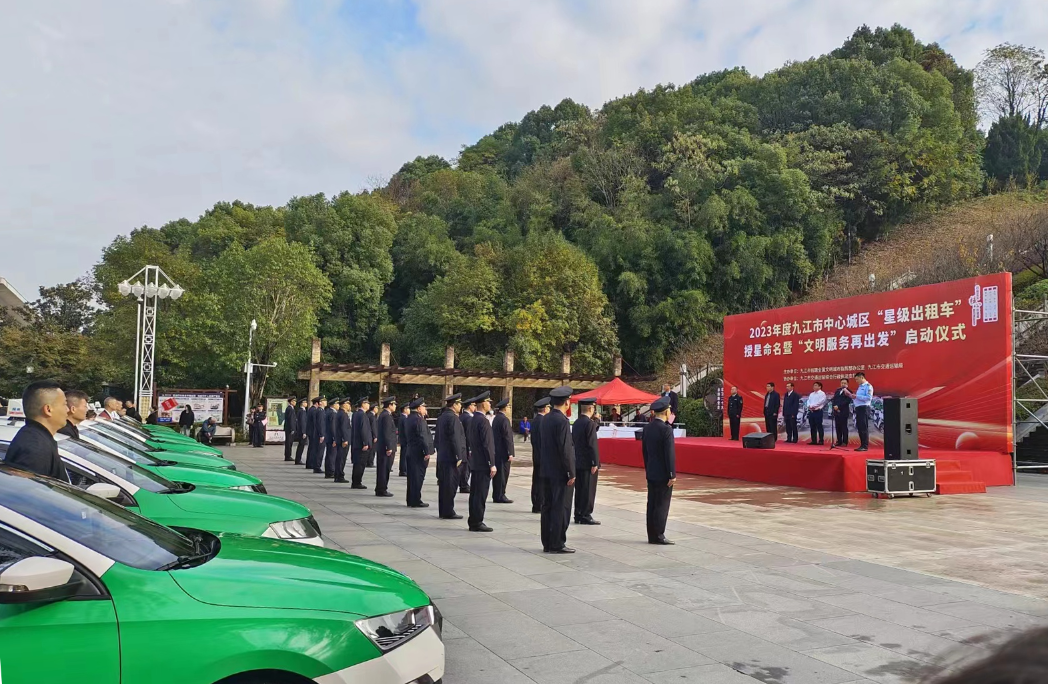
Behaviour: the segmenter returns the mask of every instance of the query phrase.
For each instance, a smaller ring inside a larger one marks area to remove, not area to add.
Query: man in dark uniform
[[[313,426],[313,437],[310,444],[315,441],[316,445],[313,466],[313,473],[317,474],[324,473],[323,464],[326,450],[329,439],[329,426],[327,417],[325,413],[327,406],[327,398],[322,395],[318,400],[317,406],[311,422]]]
[[[794,383],[787,381],[785,394],[783,395],[782,406],[783,419],[785,427],[787,443],[798,443],[798,415],[800,407],[800,395],[794,390]]]
[[[655,417],[643,428],[642,439],[642,451],[648,485],[647,510],[647,535],[649,544],[673,545],[665,536],[665,530],[676,473],[675,468],[675,447],[673,431],[668,422],[670,411],[670,405],[667,399],[661,398],[650,406]]]
[[[741,419],[743,411],[743,398],[738,392],[738,388],[733,385],[727,404],[727,412],[729,420],[731,440],[738,441],[740,437],[740,433]]]
[[[85,392],[78,390],[70,390],[65,392],[66,403],[68,412],[66,425],[57,431],[71,438],[80,439],[78,425],[87,419],[88,403],[89,397]]]
[[[393,416],[397,408],[395,396],[390,396],[381,400],[382,410],[377,420],[375,448],[376,454],[376,480],[375,495],[381,497],[390,497],[394,496],[388,491],[388,481],[398,444],[396,427]]]
[[[292,446],[298,431],[296,404],[297,404],[297,398],[291,395],[288,399],[288,404],[285,410],[283,427],[285,433],[284,460],[289,462],[292,461]]]
[[[266,411],[261,403],[254,408],[250,418],[250,430],[249,428],[250,441],[253,447],[258,448],[264,447],[266,427],[265,427]]]
[[[409,403],[404,404],[399,415],[397,424],[398,438],[398,443],[400,447],[399,472],[400,477],[407,477],[406,464],[407,443],[406,420],[410,414]]]
[[[304,436],[307,446],[305,465],[306,470],[313,470],[314,459],[316,452],[316,423],[315,418],[317,410],[319,406],[319,397],[314,397],[310,401],[302,427]]]
[[[407,496],[407,506],[413,508],[424,508],[430,505],[422,501],[421,492],[429,460],[434,451],[432,434],[426,422],[427,413],[424,399],[419,398],[412,401],[409,406],[412,412],[405,420],[406,424],[405,429],[407,446],[401,457],[407,459],[407,475],[408,479]]]
[[[500,401],[495,407],[496,413],[491,425],[493,434],[497,472],[492,483],[493,488],[492,497],[494,503],[510,504],[514,502],[506,497],[506,491],[514,454],[514,446],[512,426],[506,411],[509,404],[509,398]]]
[[[370,401],[366,396],[359,401],[358,409],[354,412],[352,420],[352,446],[351,450],[352,468],[352,489],[367,489],[362,480],[374,440],[371,426],[371,422],[368,416],[370,412]]]
[[[340,402],[335,421],[335,432],[332,439],[336,446],[335,475],[334,482],[339,483],[346,483],[345,470],[352,432],[350,412],[352,408],[352,404],[349,399],[344,399]]]
[[[365,411],[365,416],[370,424],[372,439],[370,448],[367,452],[367,459],[366,468],[374,467],[376,462],[376,448],[378,436],[377,433],[377,420],[379,407],[377,403],[374,405],[370,405]]]
[[[550,391],[550,401],[553,410],[542,419],[541,452],[541,475],[543,482],[543,500],[541,512],[541,531],[543,550],[550,553],[574,553],[574,549],[566,547],[566,533],[571,492],[576,478],[574,449],[571,434],[571,426],[565,412],[573,389],[567,385]]]
[[[64,393],[57,382],[47,380],[32,383],[26,387],[22,395],[23,409],[27,422],[15,435],[7,449],[5,464],[40,475],[69,482],[65,467],[59,456],[57,444],[54,435],[67,424],[68,408]]]
[[[849,439],[849,421],[851,405],[851,400],[849,394],[849,382],[846,378],[841,380],[840,386],[835,392],[831,400],[832,410],[836,434],[835,446],[847,446]]]
[[[541,513],[543,497],[543,485],[540,466],[541,462],[541,424],[545,415],[549,413],[550,397],[544,397],[534,403],[534,416],[532,420],[531,438],[532,444],[532,462],[533,466],[531,496],[533,514]]]
[[[465,460],[466,448],[466,440],[464,430],[459,415],[462,405],[460,392],[445,398],[445,406],[436,423],[436,439],[439,517],[443,519],[462,519],[461,515],[455,512],[454,501],[458,485],[458,467]]]
[[[307,401],[304,397],[297,407],[296,420],[296,440],[298,443],[295,456],[295,465],[303,465],[302,456],[309,440],[308,435],[308,425],[306,416],[308,411]]]
[[[580,414],[572,427],[572,438],[576,464],[576,473],[574,517],[575,524],[599,525],[600,523],[592,518],[599,469],[600,465],[597,433],[598,423],[593,419],[596,399],[583,399],[578,402]]]
[[[497,472],[495,456],[495,446],[491,425],[485,413],[491,408],[490,392],[486,391],[475,397],[477,409],[471,418],[467,435],[467,441],[469,445],[469,465],[471,473],[468,526],[471,531],[488,532],[493,529],[484,524],[487,497],[491,482]]]
[[[470,425],[474,413],[476,409],[477,397],[473,397],[464,401],[462,410],[459,417],[462,426],[467,439],[466,456],[458,472],[458,484],[460,493],[469,494],[471,474],[469,463],[470,446],[469,441],[470,429]]]
[[[327,427],[326,433],[327,437],[323,466],[325,478],[334,478],[335,466],[337,455],[336,453],[338,444],[335,438],[335,430],[337,419],[337,414],[341,400],[338,398],[333,398],[328,403],[324,411],[324,417]]]
[[[779,411],[781,403],[780,396],[775,390],[775,385],[772,381],[766,384],[767,391],[765,396],[764,407],[764,414],[766,431],[772,434],[777,442],[778,427],[777,426]]]

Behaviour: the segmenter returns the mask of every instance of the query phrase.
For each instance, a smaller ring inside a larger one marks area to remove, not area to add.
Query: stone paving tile
[[[683,636],[721,630],[723,626],[714,621],[645,596],[633,598],[624,598],[591,602],[593,606],[605,612],[627,621],[654,634],[665,637]]]
[[[911,659],[889,650],[865,643],[853,643],[806,651],[809,656],[853,673],[884,684],[905,684],[920,680],[928,670],[927,664]]]
[[[739,672],[725,665],[719,664],[713,664],[704,666],[647,674],[646,679],[653,684],[756,684],[759,680]]]
[[[708,590],[670,578],[661,578],[656,580],[640,581],[629,581],[617,583],[621,586],[664,603],[686,611],[691,611],[718,606],[730,605],[740,601],[729,594],[722,595],[714,590]]]
[[[558,589],[549,589],[514,591],[499,594],[499,600],[548,626],[559,626],[611,620],[614,616],[600,609],[599,604],[604,602],[592,603],[582,602],[572,597],[572,588]]]
[[[852,614],[851,615],[811,621],[811,624],[843,635],[860,642],[867,643],[928,663],[954,662],[974,656],[979,657],[989,653],[981,648],[975,649],[958,641],[911,629],[876,618],[864,615]]]
[[[1034,617],[1023,613],[1019,613],[968,601],[961,601],[938,605],[929,606],[928,610],[969,620],[973,622],[1001,629],[1010,629],[1023,630],[1035,627],[1048,625],[1048,619]]]
[[[507,606],[504,610],[498,613],[489,613],[456,617],[454,621],[457,627],[493,653],[506,660],[583,650],[585,647],[568,637],[563,630],[575,628],[564,628],[559,632]]]
[[[969,627],[978,624],[973,621],[922,608],[915,607],[863,594],[847,594],[836,596],[826,596],[821,599],[827,603],[851,610],[857,613],[881,618],[890,622],[922,631],[933,632],[949,629]]]
[[[697,615],[708,618],[712,621],[761,638],[769,642],[798,651],[850,643],[852,640],[837,633],[777,614],[744,606],[729,606],[697,611]]]
[[[510,661],[513,666],[539,684],[577,684],[581,682],[588,684],[645,684],[648,680],[624,668],[621,662],[611,660],[591,651],[583,651],[519,659]]]
[[[546,586],[557,588],[558,587],[574,587],[592,584],[598,584],[606,581],[595,575],[589,573],[578,571],[566,571],[562,570],[554,573],[544,573],[533,577],[534,580]]]
[[[452,644],[447,644],[445,650],[446,656],[445,675],[444,680],[449,684],[491,684],[495,682],[502,684],[535,684],[535,681],[525,675],[506,661],[493,653],[471,638],[455,639]]]
[[[615,620],[557,628],[561,632],[606,658],[619,663],[627,669],[640,675],[674,669],[712,664],[712,659],[625,621]]]

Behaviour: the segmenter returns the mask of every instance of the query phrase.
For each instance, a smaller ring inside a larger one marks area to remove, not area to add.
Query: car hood
[[[165,460],[172,461],[181,465],[187,465],[217,469],[231,469],[228,467],[234,465],[232,461],[225,459],[213,456],[186,453],[170,450],[157,450],[149,452],[149,455],[155,458]]]
[[[154,439],[150,438],[145,442],[151,448],[172,451],[190,453],[213,457],[220,457],[222,453],[221,450],[195,442],[185,443],[177,441],[169,441]]]
[[[254,486],[261,484],[261,480],[254,476],[244,472],[200,467],[183,464],[167,466],[151,466],[153,471],[169,480],[193,484],[224,488],[243,486]]]
[[[224,489],[199,487],[190,492],[161,495],[168,497],[173,505],[186,512],[202,514],[210,514],[220,518],[229,517],[251,518],[267,524],[284,521],[306,518],[311,515],[309,509],[299,503],[278,497],[254,492]]]
[[[428,605],[429,599],[413,580],[394,570],[371,561],[335,550],[276,540],[229,535],[221,537],[221,547],[217,556],[198,567],[171,571],[171,576],[188,595],[201,602],[226,606],[334,611],[369,617]]]

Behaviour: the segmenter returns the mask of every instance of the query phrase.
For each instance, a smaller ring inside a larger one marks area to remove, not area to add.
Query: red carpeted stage
[[[883,456],[881,449],[862,452],[801,444],[787,445],[780,441],[773,450],[743,449],[741,443],[719,438],[677,438],[676,443],[677,472],[809,489],[848,492],[866,492],[866,460]],[[920,458],[936,460],[941,493],[957,493],[979,491],[968,484],[992,486],[1012,485],[1012,464],[1010,455],[993,452],[920,449]],[[641,443],[635,439],[610,438],[599,440],[600,460],[605,463],[643,467]]]

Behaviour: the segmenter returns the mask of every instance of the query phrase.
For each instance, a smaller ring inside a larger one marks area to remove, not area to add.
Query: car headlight
[[[238,486],[229,487],[228,489],[242,491],[255,491],[254,487],[250,485],[240,485]]]
[[[308,518],[299,519],[272,523],[267,530],[262,536],[266,537],[290,540],[311,539],[319,536],[318,530],[310,523]]]
[[[406,610],[356,621],[355,625],[364,634],[383,652],[391,650],[405,643],[431,626],[432,626],[440,637],[440,612],[432,604],[421,608]]]

